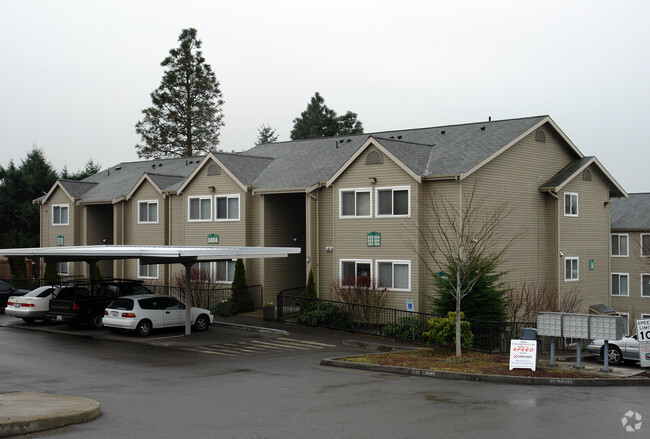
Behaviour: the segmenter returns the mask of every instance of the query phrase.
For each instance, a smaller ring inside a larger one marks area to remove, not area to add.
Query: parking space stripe
[[[193,348],[182,348],[184,350],[215,355],[230,356],[234,356],[259,353],[267,351],[304,351],[321,349],[335,347],[335,345],[321,343],[304,340],[300,340],[288,338],[280,338],[276,339],[252,340],[237,342],[222,344],[224,345],[215,344],[204,346],[200,346]]]

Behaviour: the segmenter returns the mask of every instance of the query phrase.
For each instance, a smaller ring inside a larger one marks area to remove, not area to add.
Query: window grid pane
[[[407,269],[409,268],[408,264],[394,264],[394,283],[393,288],[398,289],[403,289],[405,290],[409,288],[408,281],[409,274]]]
[[[216,218],[219,219],[226,219],[227,217],[227,198],[223,197],[218,197],[216,200]]]
[[[370,216],[370,192],[357,192],[356,195],[356,216]]]
[[[645,297],[650,297],[650,275],[643,275],[641,276],[642,284],[642,296]]]
[[[390,215],[393,213],[392,202],[392,190],[379,190],[378,193],[378,213],[381,215]]]
[[[143,202],[139,203],[139,218],[140,222],[147,222],[148,220],[148,216],[147,203],[141,203]]]
[[[341,192],[342,202],[342,216],[351,216],[355,214],[355,192]]]
[[[148,203],[148,221],[151,222],[157,222],[157,203]]]
[[[391,288],[393,287],[392,270],[392,263],[378,263],[378,287]]]
[[[228,201],[228,219],[238,219],[239,217],[239,199],[237,198],[229,198]]]

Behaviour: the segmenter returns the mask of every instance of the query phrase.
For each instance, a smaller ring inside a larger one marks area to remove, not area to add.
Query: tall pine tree
[[[262,124],[258,130],[258,137],[256,141],[256,145],[262,144],[273,143],[277,141],[278,137],[275,129],[272,129],[270,125],[266,124]]]
[[[151,95],[153,106],[142,111],[144,118],[136,124],[136,132],[142,137],[142,143],[135,146],[140,157],[155,158],[188,157],[214,150],[219,143],[220,128],[224,125],[222,108],[223,102],[218,83],[210,65],[206,64],[201,51],[201,41],[197,39],[197,30],[192,28],[182,30],[179,37],[180,47],[170,50],[170,55],[163,60],[161,64],[165,69],[160,86]]]
[[[294,125],[290,135],[292,140],[359,134],[363,134],[363,126],[361,122],[357,120],[357,114],[349,111],[344,116],[337,116],[336,112],[325,105],[323,98],[317,91],[305,110],[301,113],[300,117],[293,119]]]

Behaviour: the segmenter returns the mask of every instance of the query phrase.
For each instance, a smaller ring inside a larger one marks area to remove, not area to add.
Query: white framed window
[[[650,318],[650,314],[647,314],[641,313],[640,316],[641,319],[648,319]]]
[[[234,278],[235,269],[236,261],[232,260],[227,260],[223,261],[216,261],[214,264],[214,274],[213,279],[217,282],[221,282],[232,283]]]
[[[629,296],[629,273],[611,273],[611,295],[616,296]]]
[[[192,265],[191,270],[191,276],[192,280],[201,281],[207,281],[211,280],[211,262],[199,262]]]
[[[69,225],[69,204],[62,204],[60,205],[52,205],[52,225]]]
[[[379,287],[383,287],[393,291],[411,291],[411,262],[407,260],[401,261],[392,261],[376,260],[376,271],[377,283]]]
[[[623,323],[623,335],[629,335],[629,313],[627,312],[619,312],[615,315],[622,317]]]
[[[579,281],[579,258],[575,257],[566,257],[565,260],[565,281]]]
[[[215,221],[237,221],[240,217],[240,198],[238,194],[234,195],[221,195],[215,196]]]
[[[366,279],[371,279],[372,275],[371,269],[372,261],[370,260],[362,260],[340,259],[340,280],[342,285],[349,286],[355,286],[360,278]]]
[[[66,276],[70,274],[69,269],[69,262],[58,262],[57,265],[57,274],[60,275]]]
[[[644,257],[650,257],[650,233],[641,233],[640,236],[641,256]]]
[[[410,216],[410,186],[399,187],[376,188],[376,217],[406,217]]]
[[[142,264],[138,259],[138,277],[148,279],[158,279],[158,264]]]
[[[640,290],[641,294],[641,297],[650,297],[650,274],[646,273],[642,273],[640,274],[641,286]]]
[[[359,188],[357,189],[340,189],[339,194],[339,218],[371,218],[372,192],[370,188]]]
[[[209,197],[188,197],[188,221],[211,221],[212,219],[211,212],[212,214],[212,197],[208,196]]]
[[[564,216],[573,216],[578,217],[578,194],[576,193],[564,192]]]
[[[611,234],[611,257],[627,257],[629,252],[628,250],[629,234]]]
[[[158,224],[158,201],[152,200],[146,200],[144,201],[138,201],[138,224]]]

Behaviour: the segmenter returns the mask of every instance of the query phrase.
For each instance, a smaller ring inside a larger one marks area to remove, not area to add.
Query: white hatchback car
[[[115,333],[125,330],[135,331],[136,335],[144,337],[149,335],[153,329],[181,326],[185,326],[185,304],[170,296],[146,294],[126,296],[115,299],[104,311],[103,324]],[[194,328],[199,331],[206,330],[213,322],[213,316],[210,310],[201,308],[191,307],[191,322]]]
[[[5,309],[5,314],[23,319],[26,323],[32,323],[38,319],[46,320],[46,315],[49,310],[49,303],[53,292],[59,287],[53,286],[43,286],[35,289],[22,296],[12,296],[8,298],[7,305]]]

